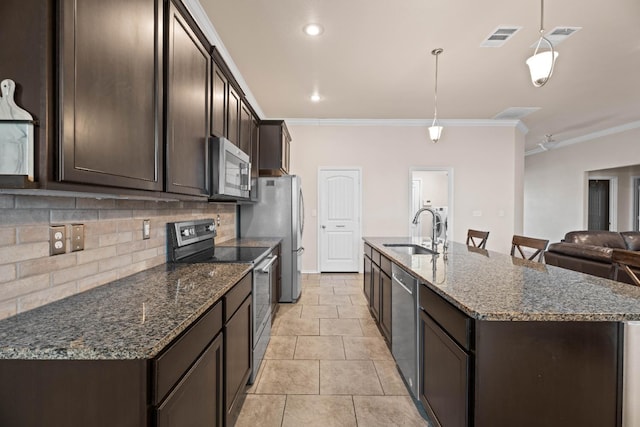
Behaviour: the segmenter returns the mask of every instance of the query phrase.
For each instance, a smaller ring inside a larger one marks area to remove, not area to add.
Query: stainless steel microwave
[[[210,137],[211,151],[210,149],[211,157],[212,199],[231,199],[235,200],[240,199],[249,199],[251,188],[251,165],[248,155],[226,138]]]

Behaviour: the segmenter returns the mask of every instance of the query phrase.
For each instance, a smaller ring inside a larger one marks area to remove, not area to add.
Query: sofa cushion
[[[564,242],[585,245],[598,246],[608,248],[627,249],[627,246],[621,234],[617,232],[605,231],[572,231],[565,234]]]
[[[625,242],[627,250],[640,251],[640,232],[629,231],[627,232],[620,232]]]
[[[588,259],[605,263],[611,263],[612,248],[608,247],[585,244],[561,242],[549,245],[548,252],[554,252],[563,254],[569,256]]]

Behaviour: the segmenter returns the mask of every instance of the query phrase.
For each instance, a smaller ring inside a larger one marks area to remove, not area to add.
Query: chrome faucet
[[[440,218],[438,214],[431,208],[427,207],[423,207],[417,211],[412,221],[412,224],[417,225],[419,222],[419,217],[422,212],[427,211],[431,213],[433,218],[432,223],[432,249],[437,252],[437,243],[436,239],[437,227],[440,222]]]

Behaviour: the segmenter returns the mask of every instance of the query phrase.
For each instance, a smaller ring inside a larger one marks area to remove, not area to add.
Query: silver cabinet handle
[[[336,225],[336,228],[343,228],[346,226],[344,225]]]

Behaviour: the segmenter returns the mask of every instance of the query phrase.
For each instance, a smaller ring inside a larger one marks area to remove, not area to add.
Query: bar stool
[[[614,249],[612,252],[612,262],[614,265],[613,276],[613,280],[618,280],[618,273],[620,269],[625,271],[636,286],[640,286],[640,279],[638,276],[638,272],[631,269],[631,267],[638,269],[640,269],[640,252]]]
[[[468,229],[466,244],[470,246],[470,242],[473,247],[477,247],[483,249],[485,248],[489,233],[488,231],[480,231],[476,230]],[[479,242],[477,244],[475,239],[479,239]]]
[[[537,256],[536,262],[542,262],[544,252],[549,242],[548,240],[533,238],[524,236],[514,235],[512,239],[511,256],[515,256],[516,248],[520,256],[524,259],[534,261],[534,258]],[[526,256],[522,248],[536,249],[535,251],[531,256]]]

